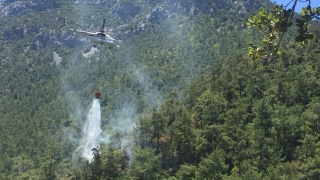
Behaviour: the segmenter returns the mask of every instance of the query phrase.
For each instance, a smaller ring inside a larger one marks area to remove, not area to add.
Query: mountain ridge
[[[89,1],[78,0],[74,2],[68,0],[67,4],[80,5],[85,5],[102,8],[106,7],[114,18],[117,18],[122,21],[122,26],[134,26],[136,31],[141,31],[149,24],[160,23],[167,20],[171,17],[175,17],[184,16],[192,18],[194,16],[198,14],[207,14],[213,17],[217,15],[221,16],[230,13],[242,17],[249,13],[247,9],[251,11],[262,5],[260,2],[250,1],[222,1],[218,0],[204,1],[198,1],[194,0],[188,1],[181,0],[177,1],[171,0],[146,1],[146,4],[136,1],[141,3],[127,2],[121,2],[116,0],[108,1],[105,0]],[[23,16],[32,11],[43,12],[55,9],[64,4],[59,1],[47,0],[40,2],[37,0],[19,1],[7,0],[0,4],[0,16]],[[74,45],[82,42],[78,40],[61,35],[51,37],[50,29],[45,32],[40,32],[41,27],[37,26],[27,28],[25,31],[22,27],[18,29],[12,29],[4,31],[3,35],[8,39],[12,38],[12,33],[19,36],[20,38],[24,36],[25,32],[30,33],[38,33],[31,46],[33,50],[35,50],[40,47],[45,47],[49,40],[53,40],[61,43],[68,47],[72,44]],[[226,9],[226,11],[221,12],[217,9]],[[60,16],[58,20],[62,21]],[[51,30],[55,31],[58,29],[53,29]]]
[[[0,132],[4,132],[0,138],[0,179],[62,180],[67,179],[194,179],[267,179],[272,176],[285,179],[290,176],[316,179],[319,167],[316,162],[320,162],[317,152],[320,130],[318,114],[320,89],[319,82],[319,40],[315,39],[306,48],[287,39],[283,39],[282,54],[258,61],[252,61],[246,54],[249,43],[259,43],[263,36],[255,29],[246,27],[247,16],[257,10],[261,5],[272,4],[268,1],[227,1],[163,0],[75,1],[67,0],[45,1],[53,5],[46,7],[34,0],[24,1],[7,1],[2,3],[0,27]],[[99,148],[92,148],[95,158],[90,165],[77,153],[87,115],[96,91],[101,92],[100,102],[102,135]],[[100,31],[102,19],[106,19],[106,29],[128,28],[128,31],[115,33],[114,37],[120,42],[118,48],[109,49],[104,47],[93,48],[91,43],[85,38],[59,28],[64,18],[71,28],[93,31]],[[315,22],[314,26],[317,36],[320,28]],[[293,35],[294,30],[287,33]]]

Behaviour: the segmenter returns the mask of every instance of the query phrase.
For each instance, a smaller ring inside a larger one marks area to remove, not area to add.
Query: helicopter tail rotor
[[[59,27],[62,28],[65,26],[71,31],[75,31],[69,27],[68,24],[67,25],[64,17],[63,20],[63,24]]]
[[[60,28],[64,27],[65,25],[66,27],[65,18],[63,18],[63,25],[60,26]]]

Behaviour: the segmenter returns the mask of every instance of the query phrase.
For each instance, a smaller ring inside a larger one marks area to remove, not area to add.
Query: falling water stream
[[[92,148],[98,148],[99,146],[99,141],[100,133],[102,132],[101,127],[101,117],[100,104],[99,99],[94,99],[93,102],[92,106],[88,114],[87,119],[84,125],[83,129],[82,140],[79,148],[82,150],[81,155],[82,153],[82,157],[86,159],[90,162],[92,160],[93,156]]]

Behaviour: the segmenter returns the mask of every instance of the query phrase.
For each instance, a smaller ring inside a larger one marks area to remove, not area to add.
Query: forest
[[[278,180],[297,179],[320,179],[320,40],[320,24],[318,20],[309,21],[308,29],[315,36],[306,43],[295,42],[297,31],[295,27],[289,28],[281,40],[278,54],[254,59],[248,55],[248,44],[264,45],[263,34],[256,27],[248,27],[247,22],[251,15],[259,14],[259,7],[248,7],[245,13],[238,14],[239,6],[233,1],[210,0],[209,3],[216,3],[219,8],[214,15],[200,12],[190,15],[184,12],[175,14],[160,22],[148,22],[143,28],[114,35],[121,40],[120,47],[111,49],[100,47],[91,55],[92,44],[82,37],[59,28],[64,17],[71,27],[93,31],[99,30],[103,18],[107,19],[107,26],[116,27],[124,25],[135,26],[151,12],[154,7],[167,7],[159,1],[123,0],[119,4],[146,4],[145,12],[126,19],[113,15],[111,7],[85,4],[83,0],[48,0],[33,8],[24,10],[15,15],[0,15],[0,96],[0,180],[81,180],[126,179],[137,180],[162,179],[178,180],[205,179],[266,179]],[[93,158],[90,162],[76,154],[83,128],[95,91],[101,91],[101,138],[100,147],[92,148]],[[256,0],[256,4],[263,6],[268,13],[276,5],[267,0]],[[301,15],[295,14],[293,20],[299,19]],[[14,1],[3,1],[3,6]],[[51,9],[43,11],[44,6]]]

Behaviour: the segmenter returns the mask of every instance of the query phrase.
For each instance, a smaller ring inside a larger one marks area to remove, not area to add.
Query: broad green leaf
[[[263,43],[267,44],[268,43],[268,39],[266,38],[265,38],[261,41],[263,41]]]
[[[259,10],[259,15],[264,16],[265,14],[265,9],[261,7]]]
[[[301,11],[301,15],[303,12],[305,15],[308,11],[306,7],[303,7]]]
[[[256,17],[256,22],[259,23],[263,22],[261,21],[261,17],[259,16]]]
[[[250,22],[254,22],[255,19],[254,16],[250,15],[249,19],[247,20]]]
[[[317,12],[318,11],[314,8],[312,11],[313,14],[316,14]]]
[[[260,25],[257,26],[260,31],[262,31],[262,25],[258,24]]]
[[[309,23],[307,26],[307,29],[310,29],[311,25]]]

